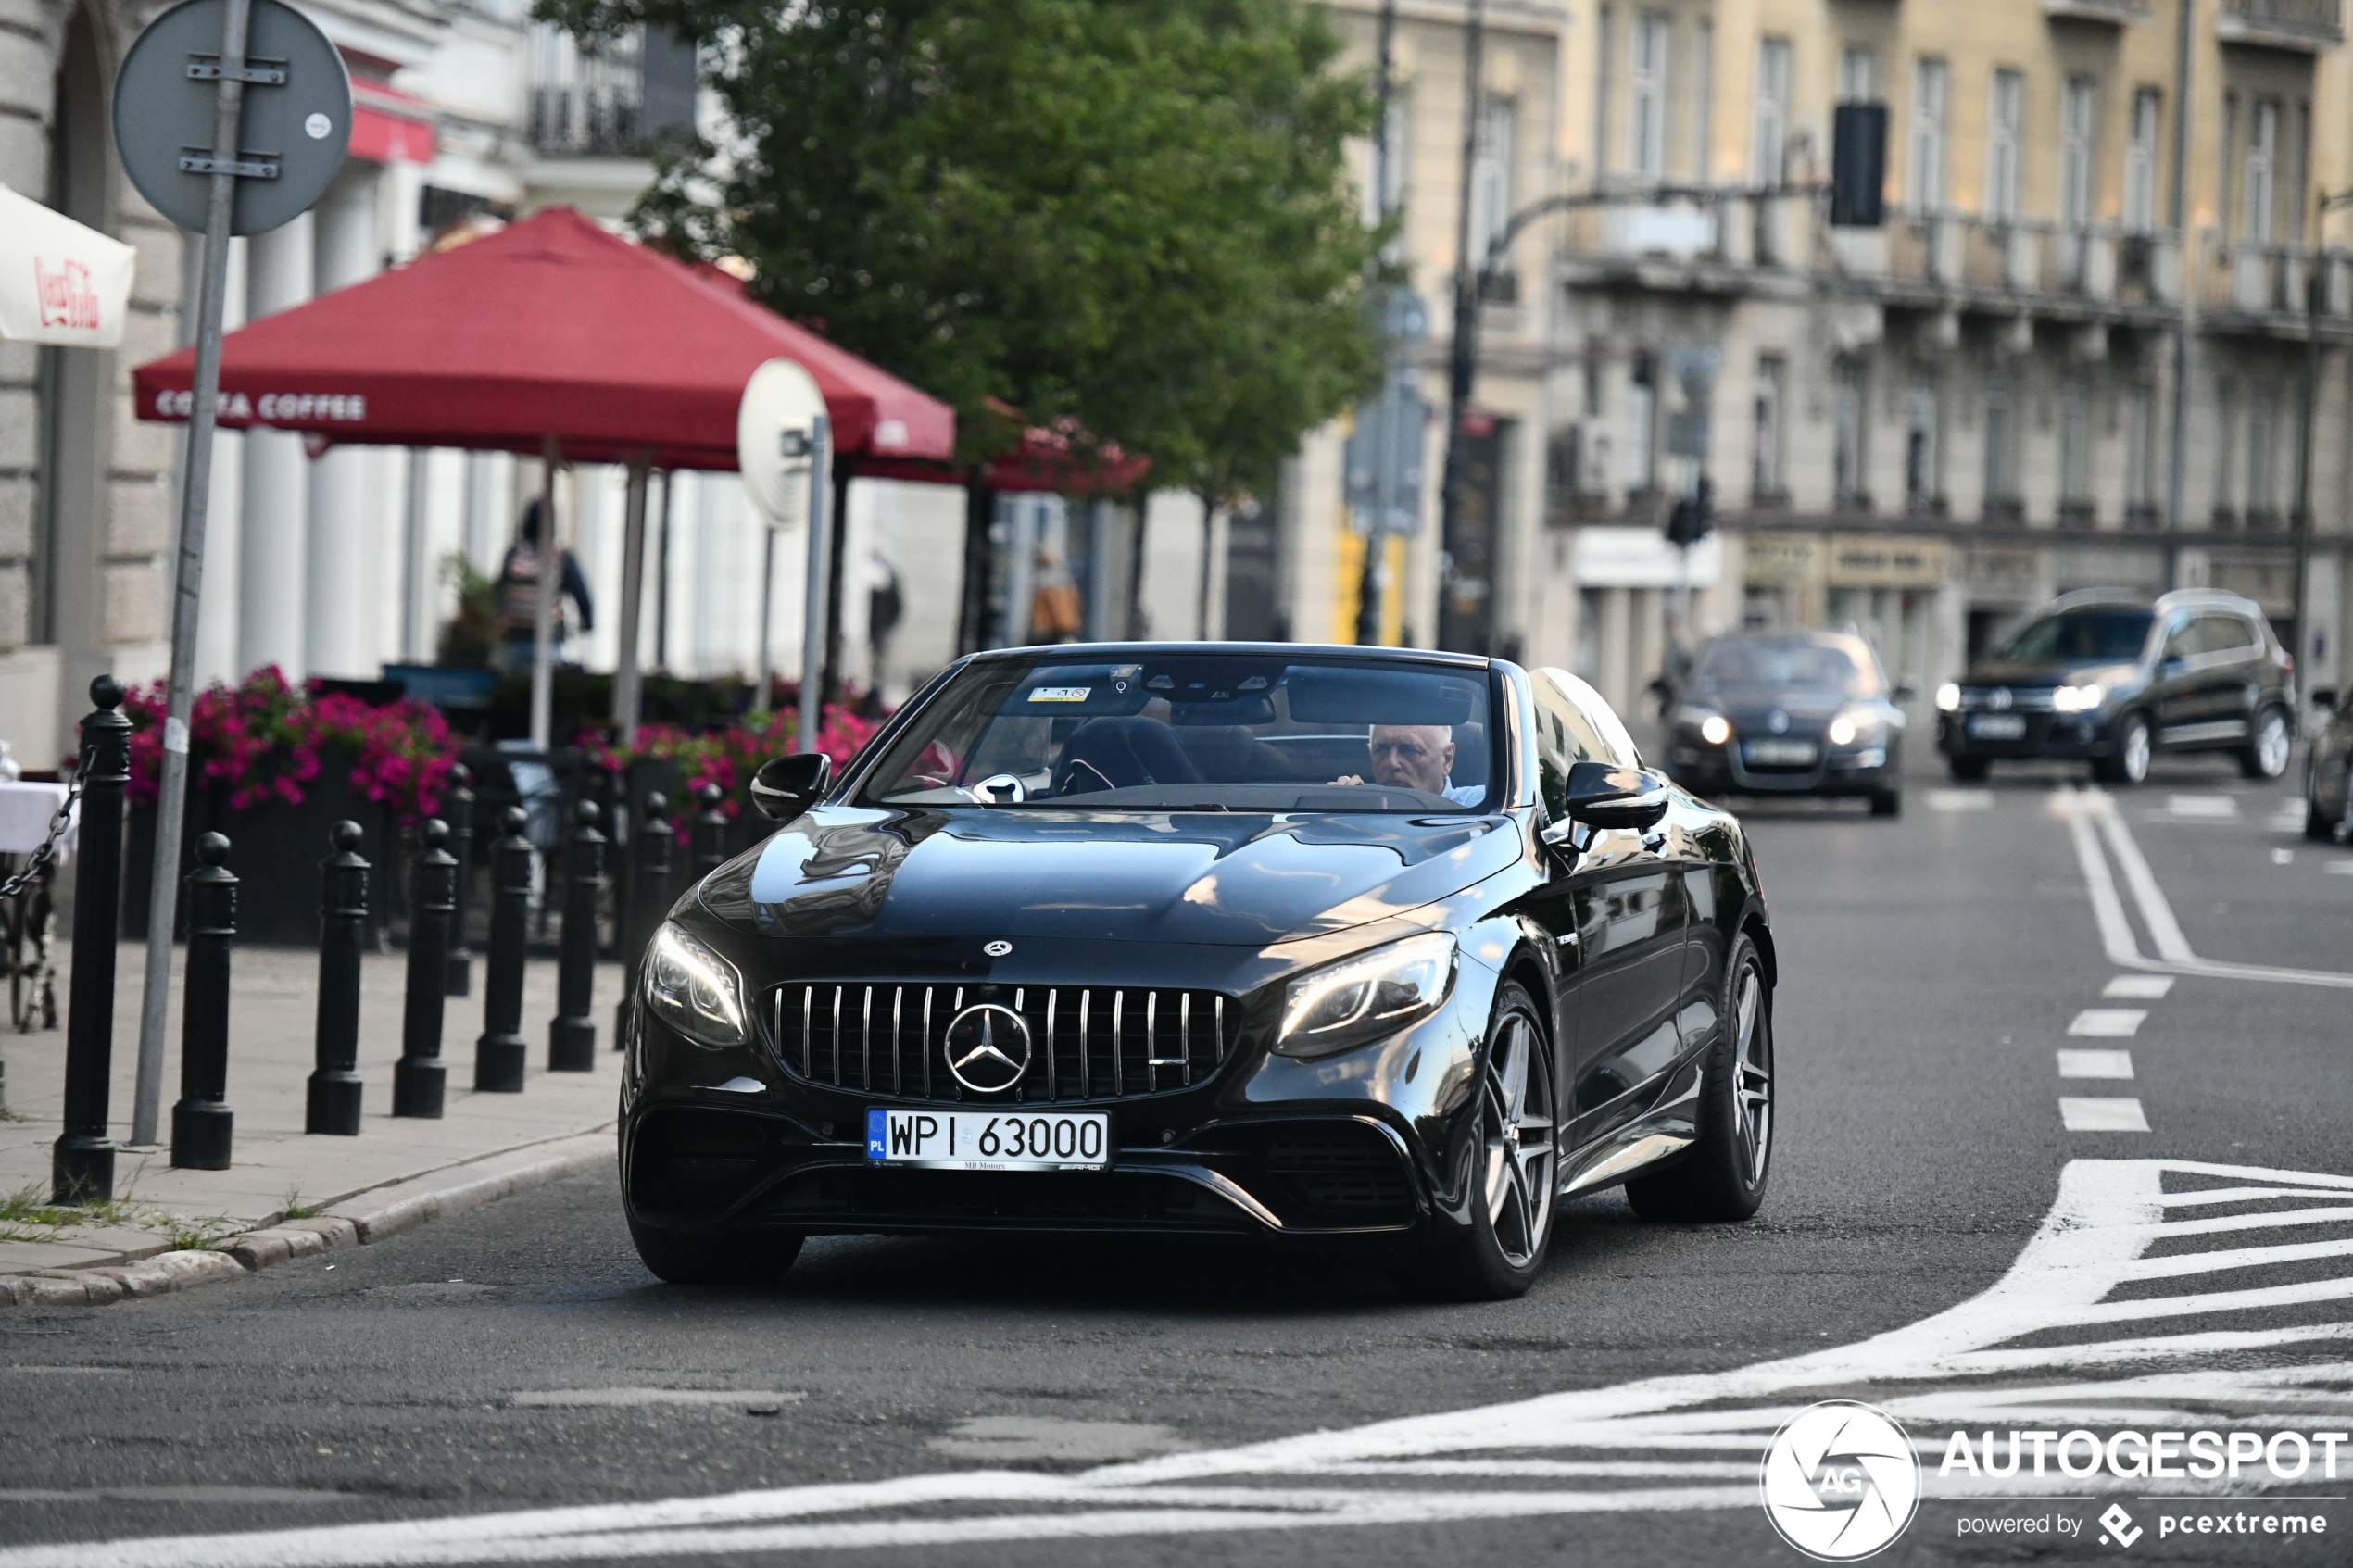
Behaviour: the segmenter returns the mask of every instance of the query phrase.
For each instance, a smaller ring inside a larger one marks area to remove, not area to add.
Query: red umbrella
[[[301,430],[329,442],[540,452],[551,436],[572,460],[633,462],[653,467],[735,470],[738,401],[752,370],[770,358],[787,358],[808,369],[826,400],[837,452],[939,461],[953,456],[954,417],[950,407],[660,253],[611,234],[574,210],[560,207],[245,326],[223,339],[220,424]],[[133,376],[140,419],[184,421],[189,412],[193,347],[138,367]]]

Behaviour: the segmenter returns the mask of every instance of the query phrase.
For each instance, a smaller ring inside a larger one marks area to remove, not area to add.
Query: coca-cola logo
[[[37,254],[31,257],[42,327],[96,332],[100,327],[100,300],[85,264],[67,258],[53,270]]]

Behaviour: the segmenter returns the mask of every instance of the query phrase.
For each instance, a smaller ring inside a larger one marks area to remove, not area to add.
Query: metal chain
[[[72,819],[74,808],[82,789],[90,760],[86,753],[78,762],[65,798],[54,813],[44,840],[32,853],[22,871],[0,883],[0,900],[16,898],[30,885],[53,857],[57,847]]]

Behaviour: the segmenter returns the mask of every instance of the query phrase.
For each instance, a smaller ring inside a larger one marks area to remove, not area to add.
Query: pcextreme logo
[[[1870,1557],[1896,1540],[1912,1523],[1922,1489],[1920,1467],[1905,1430],[1881,1411],[1856,1401],[1832,1400],[1807,1406],[1778,1432],[1768,1448],[1761,1474],[1762,1502],[1774,1529],[1797,1551],[1821,1562],[1850,1562]]]

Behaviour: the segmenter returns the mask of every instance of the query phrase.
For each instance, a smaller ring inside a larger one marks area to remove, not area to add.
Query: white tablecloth
[[[51,818],[69,792],[66,784],[0,780],[0,853],[27,854],[37,848],[46,836]],[[76,845],[78,831],[78,806],[60,844],[55,862],[63,864]]]

